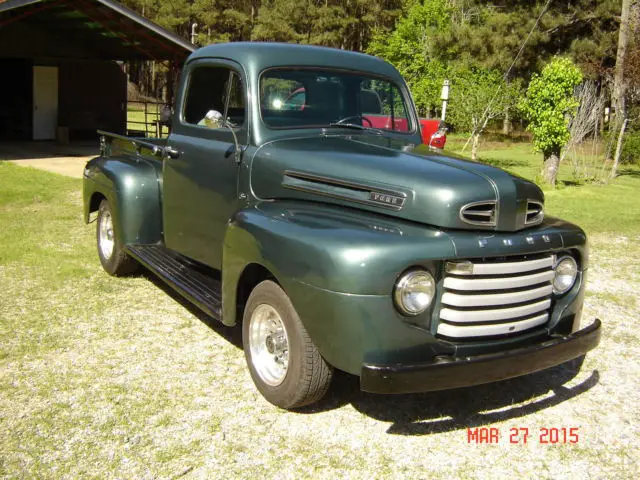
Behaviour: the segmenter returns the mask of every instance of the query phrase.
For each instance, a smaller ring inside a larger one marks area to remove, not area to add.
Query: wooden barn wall
[[[0,58],[0,97],[0,140],[30,140],[32,136],[32,118],[33,90],[32,84],[33,80],[32,68],[33,62],[27,59],[14,59]]]

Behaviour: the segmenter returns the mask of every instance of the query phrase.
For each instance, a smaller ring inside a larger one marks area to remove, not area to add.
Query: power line
[[[531,36],[537,27],[542,17],[546,12],[552,0],[547,0],[547,1],[536,20],[532,28],[521,45],[519,50],[513,61],[503,76],[503,81],[506,81],[509,75],[522,53]],[[488,104],[483,113],[480,120],[479,125],[484,125],[483,124],[492,104],[498,96],[503,85],[499,85],[494,95]],[[464,152],[473,136],[477,133],[481,133],[483,127],[480,126],[480,132],[476,132],[475,127],[471,135],[465,144],[462,150]]]

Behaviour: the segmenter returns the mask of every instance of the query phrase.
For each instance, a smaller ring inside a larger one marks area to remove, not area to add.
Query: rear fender
[[[161,163],[149,160],[142,157],[131,157],[123,155],[114,157],[98,157],[90,160],[84,170],[83,183],[84,216],[85,222],[89,222],[90,213],[97,210],[99,203],[96,198],[105,197],[111,205],[117,234],[122,244],[147,244],[156,243],[162,240],[161,185]]]

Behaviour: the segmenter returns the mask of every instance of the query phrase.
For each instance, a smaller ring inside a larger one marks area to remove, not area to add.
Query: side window
[[[227,109],[227,117],[232,124],[237,125],[244,123],[245,113],[244,90],[239,76],[229,68],[223,67],[204,66],[195,68],[190,75],[184,104],[183,117],[185,123],[212,128],[218,128],[222,126],[222,117]]]
[[[246,113],[245,105],[244,88],[240,77],[236,72],[232,72],[231,77],[231,85],[229,91],[229,100],[227,109],[227,116],[228,120],[232,125],[237,126],[244,124]]]

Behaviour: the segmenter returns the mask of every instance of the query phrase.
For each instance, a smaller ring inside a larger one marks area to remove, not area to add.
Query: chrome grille
[[[554,255],[546,255],[535,258],[520,258],[515,260],[487,261],[465,261],[447,262],[443,285],[444,290],[441,300],[440,319],[437,330],[437,335],[456,339],[508,335],[544,325],[549,320],[549,310],[551,306]]]
[[[484,202],[476,202],[463,206],[460,211],[460,217],[462,221],[471,225],[490,226],[495,226],[497,221],[496,208],[496,201],[486,201]]]
[[[543,205],[542,203],[535,201],[527,201],[527,208],[525,224],[528,225],[534,225],[542,222],[544,216]]]

